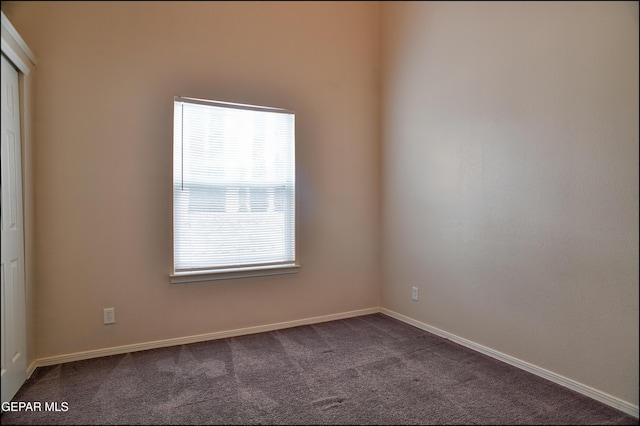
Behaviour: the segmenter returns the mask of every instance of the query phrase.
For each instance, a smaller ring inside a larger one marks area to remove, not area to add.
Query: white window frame
[[[284,263],[261,265],[241,265],[230,267],[188,271],[176,271],[176,258],[175,213],[174,211],[173,244],[174,248],[172,258],[173,266],[170,275],[170,283],[183,283],[255,277],[289,274],[297,273],[300,268],[300,265],[297,260],[297,253],[294,253],[294,261],[289,263]],[[248,110],[267,111],[275,111],[294,114],[294,111],[284,109],[206,100],[176,96],[174,99],[174,105],[179,102],[183,102],[193,104],[200,104]],[[172,186],[175,186],[175,180],[176,166],[175,162],[176,155],[175,150],[183,141],[177,141],[174,135],[174,179],[172,179]],[[173,203],[176,203],[176,196],[174,191],[173,199]],[[295,219],[293,229],[294,235],[296,232]],[[295,172],[295,155],[293,167]],[[295,190],[294,192],[294,205],[295,207]]]

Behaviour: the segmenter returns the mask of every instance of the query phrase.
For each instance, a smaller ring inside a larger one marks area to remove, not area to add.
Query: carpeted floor
[[[638,419],[553,383],[381,314],[360,317],[252,335],[132,353],[38,368],[17,394],[13,401],[42,402],[43,411],[2,413],[1,424],[556,424],[638,424]],[[60,411],[44,411],[44,402],[57,402]]]

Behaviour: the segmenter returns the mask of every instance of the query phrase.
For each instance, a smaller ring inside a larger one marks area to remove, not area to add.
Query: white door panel
[[[18,72],[3,55],[2,59],[1,80],[1,161],[2,168],[1,181],[1,261],[0,268],[1,290],[1,363],[1,402],[10,401],[26,379],[25,337],[26,333],[25,325],[24,256],[21,149],[20,136],[19,79]]]

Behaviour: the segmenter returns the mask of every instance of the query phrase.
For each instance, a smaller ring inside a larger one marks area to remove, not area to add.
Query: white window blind
[[[244,268],[268,267],[295,263],[295,118],[294,112],[280,109],[176,97],[174,104],[174,273],[213,272]]]

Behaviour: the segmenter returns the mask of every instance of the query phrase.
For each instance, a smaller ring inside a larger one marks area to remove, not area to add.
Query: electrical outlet
[[[103,311],[103,323],[106,324],[111,324],[115,323],[115,308],[111,307],[113,308],[104,308]]]
[[[416,287],[412,287],[412,300],[417,301],[418,301],[419,298],[418,293],[418,288]]]

